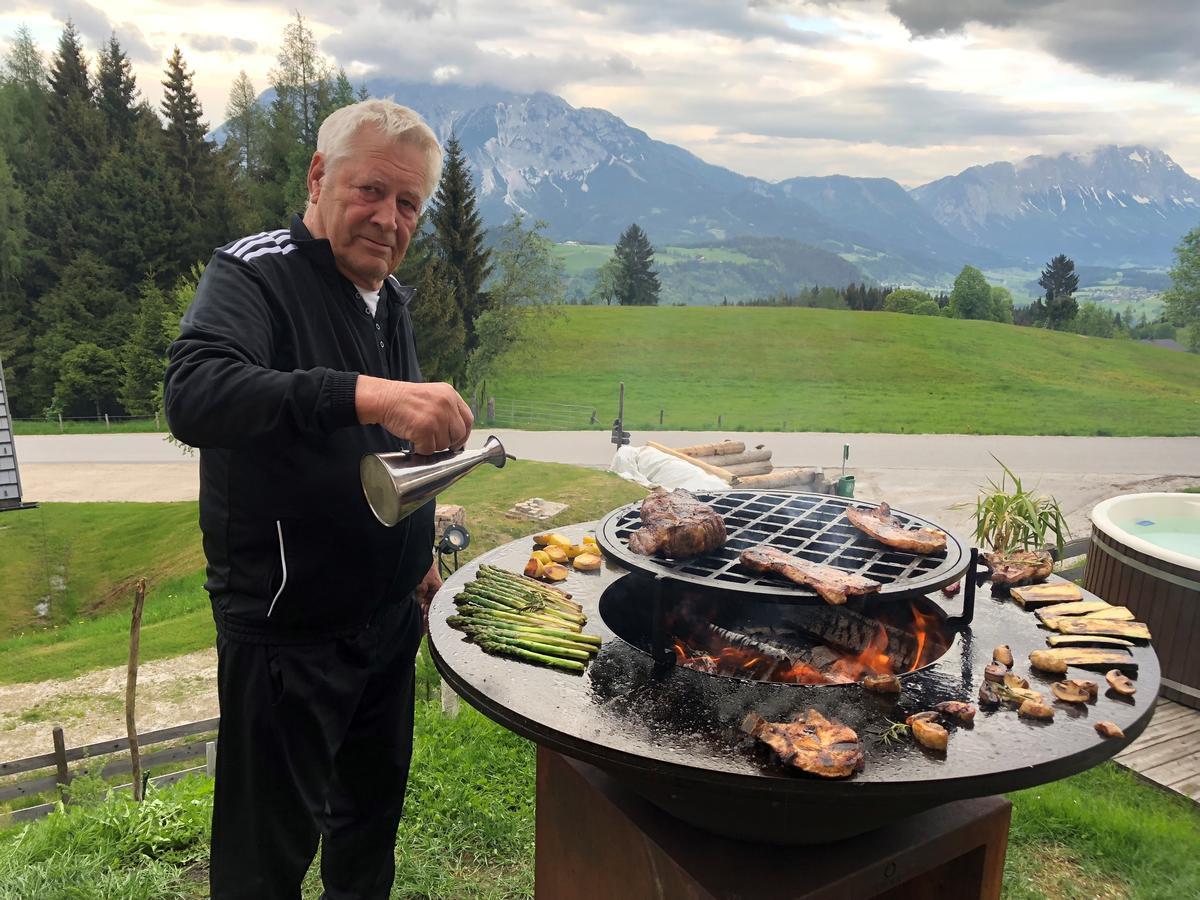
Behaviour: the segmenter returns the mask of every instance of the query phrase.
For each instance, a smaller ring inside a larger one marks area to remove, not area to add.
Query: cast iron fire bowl
[[[1036,618],[1005,598],[992,598],[986,582],[977,595],[973,620],[956,634],[948,651],[933,664],[902,677],[903,693],[898,703],[856,685],[811,686],[740,681],[661,664],[616,636],[599,614],[599,597],[627,570],[610,558],[597,573],[572,573],[564,584],[590,617],[585,630],[603,636],[603,647],[584,675],[572,675],[487,654],[445,623],[455,611],[453,598],[484,562],[519,573],[529,555],[533,542],[526,537],[493,550],[454,573],[434,599],[430,612],[430,650],[439,672],[459,695],[499,724],[546,747],[603,768],[670,814],[706,830],[739,839],[784,844],[821,843],[861,834],[894,820],[953,800],[1009,792],[1079,773],[1117,754],[1140,734],[1152,716],[1159,685],[1159,665],[1151,647],[1135,647],[1138,693],[1128,701],[1102,693],[1094,705],[1076,709],[1055,702],[1055,720],[1046,724],[1018,718],[1014,709],[980,710],[972,728],[952,726],[947,754],[934,754],[908,741],[887,749],[870,735],[946,699],[976,701],[982,673],[996,644],[1010,644],[1018,671],[1049,698],[1051,678],[1029,672],[1028,652],[1047,646]],[[866,770],[846,780],[820,780],[781,765],[737,728],[750,709],[773,721],[789,719],[811,707],[854,728],[865,746]],[[1124,740],[1101,739],[1092,726],[1098,720],[1112,720],[1126,733]],[[589,523],[557,529],[577,542],[595,526]],[[1066,677],[1092,678],[1103,686],[1103,673],[1072,669]],[[961,601],[934,594],[930,596],[956,613]]]

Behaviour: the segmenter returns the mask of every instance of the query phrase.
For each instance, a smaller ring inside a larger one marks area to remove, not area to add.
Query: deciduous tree
[[[955,280],[954,286],[950,296],[949,309],[952,317],[967,319],[991,319],[993,310],[991,289],[982,272],[973,266],[965,265]]]
[[[1164,296],[1166,302],[1165,315],[1174,326],[1186,328],[1185,341],[1190,351],[1200,353],[1200,226],[1187,233],[1175,251],[1177,263],[1170,269],[1171,286]]]

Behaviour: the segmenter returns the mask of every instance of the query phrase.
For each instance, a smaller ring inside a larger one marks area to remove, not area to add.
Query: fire
[[[853,681],[858,681],[869,674],[894,674],[891,662],[891,656],[886,652],[888,647],[888,635],[881,623],[866,647],[857,655],[844,657],[833,664],[831,670]]]
[[[914,602],[911,607],[913,618],[913,628],[917,643],[917,648],[914,659],[909,671],[915,670],[925,663],[925,655],[928,642],[929,634],[937,629],[938,623],[936,615],[931,613],[923,613]]]
[[[678,638],[673,641],[678,665],[711,674],[736,674],[756,680],[803,684],[822,684],[840,682],[841,678],[830,678],[813,667],[800,662],[785,667],[781,662],[743,648],[725,646],[716,651],[692,648]]]

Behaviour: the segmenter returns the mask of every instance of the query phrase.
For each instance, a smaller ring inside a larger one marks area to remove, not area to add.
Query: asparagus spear
[[[582,631],[581,626],[565,623],[560,620],[528,615],[511,613],[469,603],[464,603],[459,606],[460,613],[470,615],[481,613],[488,613],[492,617],[507,621],[541,627],[548,627],[577,632]]]
[[[497,590],[490,586],[472,582],[465,586],[463,592],[509,606],[516,611],[533,611],[543,615],[553,616],[582,625],[588,618],[584,615],[566,610],[548,603],[543,597],[531,595],[520,596],[511,594],[504,590]]]
[[[581,652],[585,654],[584,658],[589,658],[597,653],[599,648],[595,645],[573,641],[523,630],[510,630],[491,625],[466,625],[463,630],[475,637],[489,637],[497,639],[504,638],[510,640],[523,640],[543,644],[547,646],[575,652]],[[575,658],[570,652],[565,655]]]
[[[463,602],[487,609],[502,615],[512,615],[537,622],[541,624],[556,627],[572,627],[579,626],[583,623],[575,623],[540,611],[524,610],[514,608],[476,594],[466,594]]]
[[[584,663],[574,660],[563,659],[545,654],[487,640],[480,640],[479,645],[485,650],[530,662],[542,664],[572,672],[581,673],[585,671]]]
[[[602,639],[598,636],[552,628],[527,625],[487,617],[481,613],[473,616],[449,616],[446,622],[453,627],[461,629],[472,627],[484,626],[502,630],[526,633],[533,635],[567,641],[575,645],[591,646],[597,648],[601,647]]]
[[[572,659],[587,662],[592,655],[585,651],[562,647],[533,640],[519,637],[512,637],[496,632],[485,632],[475,635],[477,641],[495,643],[536,652],[563,659]]]
[[[563,605],[576,611],[581,611],[581,605],[572,600],[570,594],[560,589],[537,581],[533,579],[491,566],[484,565],[480,567],[477,577],[505,583],[522,590],[533,591],[546,596],[550,601]]]
[[[483,576],[470,583],[481,589],[489,592],[501,594],[527,602],[536,602],[544,604],[548,607],[562,610],[574,614],[582,613],[582,607],[574,602],[555,597],[553,594],[531,590],[507,581],[487,576]]]

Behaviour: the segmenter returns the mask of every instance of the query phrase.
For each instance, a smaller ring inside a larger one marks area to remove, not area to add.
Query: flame
[[[926,651],[930,643],[929,638],[930,634],[937,630],[938,622],[937,616],[933,613],[923,613],[914,602],[911,607],[913,618],[913,628],[917,643],[917,648],[913,662],[908,671],[912,671],[925,664]]]
[[[780,661],[758,654],[753,650],[730,646],[725,646],[714,652],[690,647],[677,637],[673,642],[678,664],[684,667],[709,673],[735,674],[763,681],[804,684],[817,684],[840,683],[851,680],[836,673],[824,673],[803,662],[797,662],[785,667]]]

